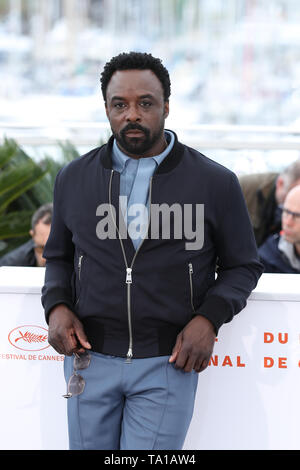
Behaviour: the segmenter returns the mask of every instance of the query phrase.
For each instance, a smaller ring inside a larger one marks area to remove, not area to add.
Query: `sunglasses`
[[[294,219],[299,219],[300,217],[300,213],[298,212],[297,212],[289,211],[291,210],[284,208],[282,205],[280,206],[279,207],[282,212],[282,214],[286,216],[289,215]]]
[[[74,396],[80,395],[83,391],[85,386],[85,381],[81,375],[76,371],[86,369],[90,365],[91,357],[89,352],[85,351],[84,353],[80,354],[75,353],[74,357],[73,368],[73,372],[68,382],[67,387],[67,393],[62,396],[65,398],[70,398]]]

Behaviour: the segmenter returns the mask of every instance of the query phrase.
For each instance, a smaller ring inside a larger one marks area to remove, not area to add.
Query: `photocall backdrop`
[[[193,419],[183,449],[207,450],[300,449],[299,427],[300,417],[299,395],[300,375],[300,294],[298,275],[264,274],[249,299],[246,308],[229,323],[222,326],[215,344],[213,355],[207,369],[199,375],[199,379]],[[62,396],[66,391],[63,373],[63,356],[57,353],[47,342],[48,332],[40,299],[44,276],[44,268],[24,268],[0,267],[0,359],[1,393],[0,412],[2,425],[0,432],[0,450],[25,450],[68,449],[66,401]]]

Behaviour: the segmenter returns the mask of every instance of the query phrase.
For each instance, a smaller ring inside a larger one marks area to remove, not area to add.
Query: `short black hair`
[[[46,203],[38,208],[34,213],[32,217],[31,223],[31,227],[33,231],[38,222],[42,221],[44,224],[49,225],[51,224],[53,212],[53,203]]]
[[[105,64],[100,80],[101,84],[101,88],[104,100],[106,103],[106,90],[109,82],[112,76],[116,71],[123,70],[132,70],[136,69],[141,70],[147,70],[149,69],[155,74],[162,84],[164,96],[164,101],[168,101],[171,91],[171,87],[169,73],[162,63],[161,59],[153,57],[150,53],[130,52],[128,53],[121,53],[113,58]]]

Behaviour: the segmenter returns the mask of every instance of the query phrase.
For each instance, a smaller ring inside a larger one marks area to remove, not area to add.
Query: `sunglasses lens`
[[[68,391],[66,395],[64,395],[65,398],[69,398],[80,394],[83,392],[85,386],[85,382],[81,375],[77,374],[73,374],[70,378],[68,384]]]
[[[81,394],[83,392],[85,385],[85,381],[82,376],[76,373],[77,370],[81,370],[85,369],[89,366],[91,359],[90,353],[86,351],[82,354],[75,353],[74,362],[74,371],[70,378],[68,382],[67,393],[62,397],[67,398]]]
[[[80,375],[77,374],[72,376],[69,382],[69,391],[72,395],[72,396],[80,394],[83,392],[85,386],[85,382],[81,375]]]
[[[91,358],[90,359],[90,355],[87,351],[82,354],[76,354],[74,360],[74,369],[76,370],[85,369],[89,366]]]

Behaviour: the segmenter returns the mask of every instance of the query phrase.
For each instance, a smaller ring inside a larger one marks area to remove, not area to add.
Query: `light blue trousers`
[[[97,450],[101,449],[118,450],[154,449],[175,450],[181,449],[192,417],[198,378],[198,374],[194,371],[187,373],[176,368],[168,362],[169,356],[140,359],[135,359],[129,364],[122,358],[91,352],[91,363],[87,369],[79,371],[86,383],[83,393],[68,399],[68,418],[69,440],[71,450]],[[73,371],[73,357],[66,357],[64,365],[66,382]]]

